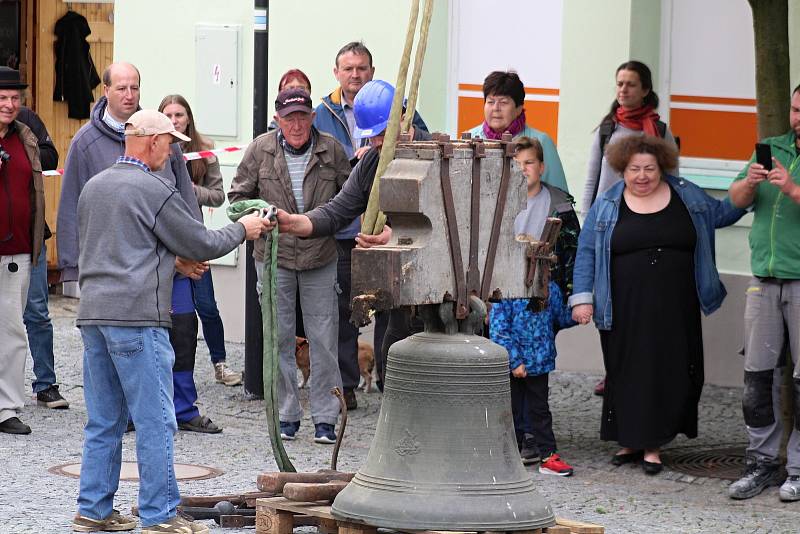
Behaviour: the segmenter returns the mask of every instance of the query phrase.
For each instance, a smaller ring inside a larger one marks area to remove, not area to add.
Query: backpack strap
[[[656,123],[659,137],[663,139],[666,135],[667,125],[665,122],[658,120]]]
[[[604,149],[608,141],[616,128],[616,123],[612,120],[604,120],[599,127],[599,141],[600,163],[597,174],[593,192],[591,199],[593,205],[598,194],[600,178],[602,171],[602,160],[604,156]]]

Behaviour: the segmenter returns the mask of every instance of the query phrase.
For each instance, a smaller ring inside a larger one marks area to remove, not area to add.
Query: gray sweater
[[[176,188],[162,176],[147,172],[135,165],[120,163],[98,174],[85,184],[78,202],[79,264],[79,280],[81,295],[77,325],[94,325],[171,327],[170,308],[175,256],[201,261],[219,257],[234,249],[244,240],[245,230],[242,224],[234,223],[213,232],[194,218],[193,213]]]

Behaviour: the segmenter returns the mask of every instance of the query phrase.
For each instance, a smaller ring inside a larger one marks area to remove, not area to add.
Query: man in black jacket
[[[26,306],[23,317],[27,333],[29,348],[32,356],[35,379],[32,384],[32,389],[39,405],[55,409],[67,409],[70,403],[60,395],[54,367],[53,328],[48,309],[47,255],[45,242],[43,243],[40,260],[31,270]],[[35,112],[22,105],[17,119],[29,127],[38,140],[42,170],[53,170],[57,168],[59,155],[44,124]],[[45,240],[50,238],[52,234],[45,222]]]

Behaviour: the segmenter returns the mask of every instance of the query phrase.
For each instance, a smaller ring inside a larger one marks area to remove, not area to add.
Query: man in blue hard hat
[[[372,80],[364,85],[354,99],[355,136],[359,139],[369,139],[370,148],[353,169],[339,193],[327,203],[303,214],[291,214],[283,210],[278,210],[277,219],[280,231],[303,237],[318,237],[334,234],[365,210],[376,173],[395,90],[391,84],[381,80]],[[399,308],[390,312],[389,321],[382,345],[375,351],[378,374],[378,386],[382,388],[385,357],[391,344],[408,336],[414,327],[411,323],[410,314]],[[387,225],[379,235],[357,233],[355,240],[358,246],[365,248],[387,244],[391,236],[391,228]],[[414,140],[428,140],[432,137],[427,131],[412,127],[411,133]]]
[[[322,99],[315,111],[314,126],[321,131],[330,134],[340,142],[352,164],[356,164],[370,148],[369,137],[356,137],[357,125],[354,110],[354,100],[361,89],[372,80],[375,72],[370,51],[361,41],[354,41],[343,46],[336,54],[333,73],[340,86]],[[356,245],[355,238],[360,228],[359,213],[351,222],[338,230],[335,234],[338,252],[337,273],[339,324],[338,341],[338,359],[345,401],[349,410],[357,408],[355,391],[360,379],[357,350],[358,328],[349,322],[351,310],[351,251]],[[375,340],[378,345],[385,329],[385,323],[380,314],[376,319]],[[419,130],[428,130],[421,116],[414,114],[414,127]]]

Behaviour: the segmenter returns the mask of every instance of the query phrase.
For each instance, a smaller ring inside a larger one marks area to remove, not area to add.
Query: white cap
[[[177,139],[189,142],[190,138],[175,130],[174,126],[169,118],[162,113],[155,110],[147,110],[143,109],[133,114],[126,122],[126,126],[130,125],[132,128],[126,128],[125,133],[126,136],[147,136],[163,134],[170,134]]]

